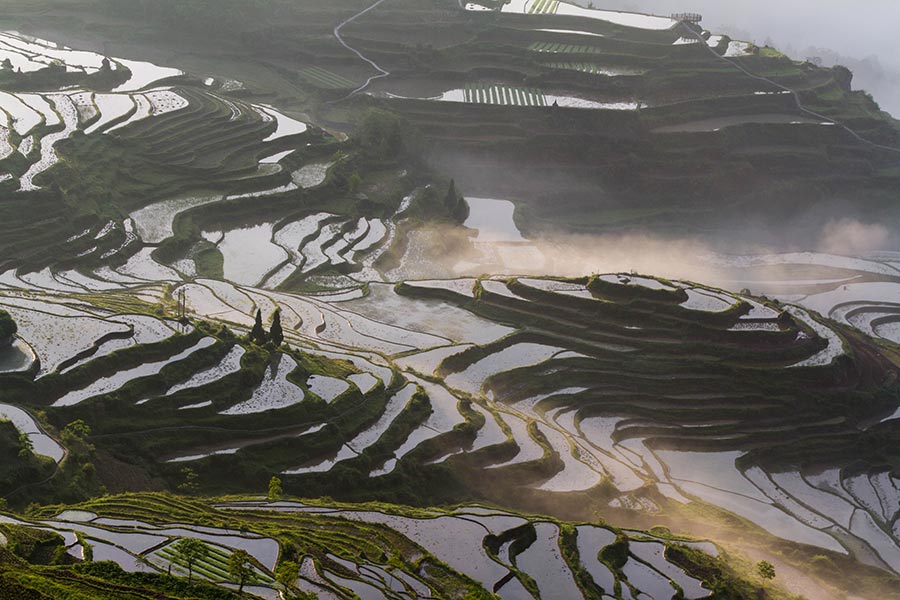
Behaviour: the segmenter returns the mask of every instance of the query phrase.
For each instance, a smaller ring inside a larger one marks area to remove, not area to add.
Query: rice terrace
[[[706,25],[689,0],[676,15],[651,15],[653,2],[637,2],[630,13],[615,2],[552,0],[7,0],[0,19],[0,599],[210,599],[457,600],[900,599],[900,124],[840,66],[830,66]]]

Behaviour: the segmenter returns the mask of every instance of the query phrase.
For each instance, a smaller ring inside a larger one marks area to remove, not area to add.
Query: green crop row
[[[298,76],[308,83],[316,87],[328,89],[345,89],[354,87],[354,83],[350,80],[325,69],[317,67],[308,67],[299,71]]]
[[[590,46],[576,45],[548,42],[536,42],[530,45],[528,49],[535,52],[550,53],[585,54],[598,54],[602,53],[602,49]]]
[[[565,63],[548,63],[544,66],[554,69],[571,70],[585,73],[594,74],[605,74],[602,66],[592,63],[571,63],[567,62]]]

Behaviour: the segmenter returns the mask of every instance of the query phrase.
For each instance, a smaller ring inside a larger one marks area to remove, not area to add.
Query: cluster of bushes
[[[42,460],[34,455],[32,445],[28,437],[20,433],[11,422],[0,420],[0,492],[4,497],[25,485],[39,481],[48,477],[52,472],[52,462]],[[18,497],[10,498],[10,502],[22,499]]]
[[[409,122],[391,111],[373,108],[365,112],[357,123],[357,141],[360,151],[368,160],[390,163],[398,159],[417,160],[422,156],[424,141],[418,131],[414,129]]]

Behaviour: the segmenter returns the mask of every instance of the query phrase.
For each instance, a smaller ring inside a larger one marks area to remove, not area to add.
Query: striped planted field
[[[639,75],[643,72],[637,70],[613,67],[606,66],[594,63],[576,62],[552,62],[543,64],[548,68],[562,70],[570,70],[594,75],[615,76],[632,76]]]
[[[228,570],[228,562],[232,553],[217,546],[205,544],[209,554],[191,567],[191,572],[206,580],[216,582],[228,582],[233,579]],[[174,546],[170,544],[157,552],[158,559],[154,562],[160,567],[171,563],[174,572],[183,576],[189,572],[189,568],[184,558],[180,556]],[[254,568],[253,573],[246,582],[251,585],[271,585],[275,582],[271,577]]]
[[[505,105],[522,106],[546,106],[545,96],[541,90],[530,88],[521,88],[502,85],[468,84],[465,89],[465,101],[472,103]]]
[[[325,69],[317,67],[309,67],[299,71],[300,78],[312,86],[324,89],[344,89],[351,88],[355,86],[354,82],[346,78]]]
[[[559,5],[559,0],[535,0],[528,9],[528,14],[555,14]]]
[[[598,54],[602,53],[601,49],[593,46],[577,45],[549,42],[534,42],[528,48],[530,51],[544,53],[586,54]]]

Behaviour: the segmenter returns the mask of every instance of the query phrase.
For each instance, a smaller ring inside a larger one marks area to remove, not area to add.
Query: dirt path
[[[370,78],[361,86],[350,93],[345,99],[351,97],[364,90],[375,80],[389,76],[390,72],[382,68],[375,62],[364,55],[363,53],[349,45],[343,38],[340,31],[347,25],[353,22],[362,16],[372,11],[388,0],[378,0],[374,4],[339,24],[334,30],[334,36],[341,45],[352,52],[362,60],[372,66],[378,73]]]

